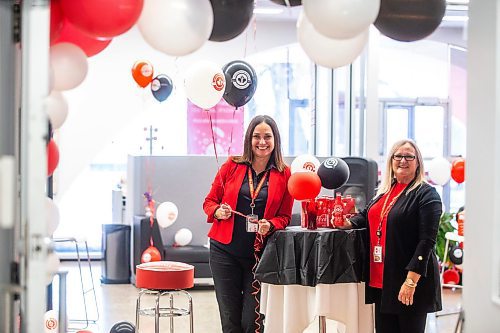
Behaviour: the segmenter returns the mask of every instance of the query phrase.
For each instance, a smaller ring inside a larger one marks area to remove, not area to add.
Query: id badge
[[[378,245],[376,246],[374,246],[373,253],[373,259],[374,263],[381,263],[383,262],[382,253],[382,246]]]
[[[248,214],[246,220],[246,231],[249,232],[257,232],[258,230],[258,216],[254,214]]]

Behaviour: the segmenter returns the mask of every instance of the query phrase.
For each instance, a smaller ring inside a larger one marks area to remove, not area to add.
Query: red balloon
[[[145,87],[152,81],[153,77],[153,66],[147,61],[138,61],[133,65],[132,70],[132,75],[134,79],[138,84],[140,86],[143,88]]]
[[[55,42],[60,35],[63,25],[63,15],[61,6],[59,0],[51,0],[50,5],[50,40],[51,44]]]
[[[452,163],[451,172],[451,177],[458,183],[463,183],[465,179],[465,159],[463,158],[457,158],[459,159],[455,159]]]
[[[460,277],[458,271],[454,269],[447,269],[443,274],[443,283],[448,284],[453,284],[455,285],[459,284],[460,280]]]
[[[65,17],[78,28],[90,35],[94,37],[113,37],[121,34],[129,30],[137,21],[143,9],[143,0],[61,0],[61,4]]]
[[[53,139],[51,139],[48,144],[47,147],[47,176],[51,176],[55,170],[58,164],[59,160],[59,150],[57,145]]]
[[[292,174],[288,181],[288,190],[293,198],[297,200],[304,200],[313,199],[317,197],[320,192],[321,188],[321,181],[319,177],[316,173],[312,172],[297,172]]]
[[[95,38],[90,36],[86,34],[82,31],[77,28],[73,25],[67,20],[65,20],[59,37],[50,44],[54,44],[66,42],[74,44],[81,48],[89,58],[90,57],[97,54],[106,48],[110,43],[113,39]]]
[[[144,251],[141,257],[141,263],[144,263],[157,261],[161,261],[161,254],[157,248],[153,246],[150,246]]]

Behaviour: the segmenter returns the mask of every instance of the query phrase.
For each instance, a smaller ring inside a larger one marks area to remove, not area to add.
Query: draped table
[[[362,259],[366,254],[364,229],[339,230],[329,229],[306,230],[299,227],[289,227],[284,230],[278,230],[269,237],[256,270],[256,279],[262,283],[261,289],[260,310],[265,316],[265,333],[300,333],[319,315],[319,332],[325,332],[325,322],[326,318],[343,323],[346,327],[346,333],[373,333],[373,316],[372,305],[364,305],[364,275]]]

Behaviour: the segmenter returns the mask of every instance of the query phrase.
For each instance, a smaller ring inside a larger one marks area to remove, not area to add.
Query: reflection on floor
[[[82,280],[76,262],[63,262],[60,270],[68,270],[67,287],[68,330],[73,332],[85,329],[95,333],[109,333],[111,328],[117,323],[125,321],[135,324],[135,309],[138,290],[131,284],[100,284],[101,270],[100,262],[92,261],[92,270],[97,302],[98,313],[91,289],[92,285],[87,262],[82,263]],[[188,291],[193,296],[194,331],[201,333],[217,333],[221,332],[218,309],[213,288],[209,287],[200,287]],[[458,317],[458,313],[442,316],[431,314],[428,318],[426,333],[454,333]],[[459,309],[461,301],[461,290],[444,289],[443,294],[443,313],[453,312]],[[188,316],[174,318],[175,332],[189,332],[189,323]],[[141,323],[140,332],[154,332],[154,317],[141,317]],[[345,333],[343,325],[338,325],[333,321],[327,320],[327,332]],[[169,322],[168,318],[161,318],[160,322],[161,332],[168,332]],[[316,319],[304,333],[318,332],[318,320]],[[58,308],[57,289],[57,278],[54,284],[54,309]],[[153,301],[144,299],[143,306],[147,306],[149,301],[152,307]],[[82,281],[85,293],[85,297],[82,296]],[[182,301],[175,305],[186,306]],[[87,316],[85,312],[85,305],[87,309]]]

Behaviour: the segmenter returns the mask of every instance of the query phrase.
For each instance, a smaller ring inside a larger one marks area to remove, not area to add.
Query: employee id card
[[[376,263],[382,263],[383,261],[382,248],[383,247],[379,245],[375,245],[373,251],[373,262]]]
[[[246,231],[249,232],[257,232],[258,230],[258,216],[254,214],[248,214],[246,218]]]

